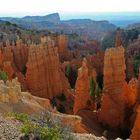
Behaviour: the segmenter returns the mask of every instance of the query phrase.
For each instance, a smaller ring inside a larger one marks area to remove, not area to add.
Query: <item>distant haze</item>
[[[17,16],[36,15],[48,15],[46,14],[57,12],[64,17],[63,15],[66,15],[78,13],[80,14],[81,12],[84,13],[104,12],[115,12],[130,11],[128,12],[136,11],[140,11],[140,4],[139,0],[0,0],[0,16]]]

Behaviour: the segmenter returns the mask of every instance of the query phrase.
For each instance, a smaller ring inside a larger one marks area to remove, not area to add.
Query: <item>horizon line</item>
[[[36,13],[22,12],[18,13],[20,12],[14,13],[6,13],[0,14],[0,17],[11,17],[15,18],[13,17],[18,18],[22,18],[28,16],[46,16],[52,14],[58,13],[60,16],[61,17],[62,15],[67,16],[65,15],[73,16],[73,14],[76,15],[82,15],[82,13],[85,17],[86,14],[92,15],[90,14],[103,14],[101,15],[106,14],[110,14],[125,13],[123,14],[128,13],[140,13],[140,11],[92,11],[94,12],[90,11],[92,12],[38,12],[38,14]]]

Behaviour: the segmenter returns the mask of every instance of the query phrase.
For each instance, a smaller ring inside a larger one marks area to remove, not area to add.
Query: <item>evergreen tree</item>
[[[8,76],[7,75],[4,71],[0,71],[0,80],[3,80],[5,83],[8,79]]]
[[[66,72],[66,77],[67,77],[70,84],[71,88],[74,88],[75,86],[75,85],[77,78],[77,72],[73,67],[71,64],[69,65],[68,66]]]

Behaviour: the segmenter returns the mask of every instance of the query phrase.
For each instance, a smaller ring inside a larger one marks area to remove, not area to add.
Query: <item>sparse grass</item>
[[[73,138],[70,127],[67,126],[62,123],[61,120],[53,116],[51,112],[47,112],[34,116],[29,117],[27,114],[22,113],[18,113],[12,112],[14,113],[8,113],[8,116],[13,117],[18,120],[22,122],[23,122],[23,124],[21,128],[21,132],[25,135],[20,139],[25,140],[29,140],[29,137],[32,136],[35,138],[33,139],[44,140],[72,140]]]
[[[15,119],[20,121],[24,123],[28,122],[32,119],[29,117],[29,115],[22,113],[11,112],[6,115],[9,117],[14,117]]]

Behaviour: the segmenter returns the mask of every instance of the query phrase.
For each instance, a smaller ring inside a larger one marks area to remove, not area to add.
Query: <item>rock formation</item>
[[[101,121],[105,124],[107,124],[111,127],[115,128],[122,124],[123,123],[124,111],[124,100],[122,94],[123,86],[125,83],[125,72],[126,66],[125,68],[124,52],[124,48],[122,47],[119,47],[115,48],[107,49],[105,53],[104,62],[104,93],[102,105],[100,116]]]
[[[30,93],[26,92],[21,92],[21,89],[20,84],[17,80],[17,77],[16,79],[12,79],[12,81],[8,81],[5,83],[2,81],[0,81],[0,104],[3,104],[1,105],[0,106],[0,110],[5,112],[14,111],[29,113],[37,112],[42,110],[42,111],[46,109],[51,109],[50,103],[49,100],[33,96]],[[11,106],[8,106],[9,105]]]
[[[116,34],[116,38],[115,47],[119,47],[123,45],[122,35],[122,31],[119,29],[118,29]]]
[[[126,83],[125,78],[125,72],[126,68],[125,61],[124,52],[124,48],[121,46],[113,48],[111,48],[106,50],[104,60],[104,93],[101,110],[100,115],[100,119],[103,124],[106,124],[113,129],[115,129],[123,126],[124,125],[124,121],[126,121],[126,114],[129,113],[128,110],[132,110],[129,108],[131,107],[135,104],[136,100],[136,92],[134,92],[133,88]],[[120,40],[119,42],[115,44],[120,44]],[[127,119],[129,118],[128,116]]]
[[[65,61],[69,59],[69,55],[68,46],[68,40],[65,35],[61,35],[57,36],[57,43],[56,44],[58,48],[58,52],[60,57],[61,62],[62,61],[66,60]]]
[[[15,73],[13,69],[12,65],[10,61],[7,61],[3,63],[3,71],[5,71],[6,72],[9,79],[10,80],[12,80],[14,77],[14,73]]]
[[[125,55],[127,55],[126,58],[126,74],[127,78],[126,76],[127,80],[133,79],[131,78],[134,78],[134,61],[132,56],[127,54]]]
[[[26,68],[26,66],[25,68],[28,58],[28,46],[27,46],[22,43],[22,39],[21,41],[20,39],[16,41],[16,46],[13,46],[12,50],[13,52],[14,64],[15,62],[16,67],[18,70],[19,71],[25,74]]]
[[[139,140],[140,138],[140,124],[139,126],[140,122],[140,70],[139,72],[138,87],[138,92],[137,101],[136,108],[137,106],[136,110],[135,114],[136,113],[135,121],[133,126],[132,133],[130,137],[131,140]]]
[[[89,109],[91,106],[92,105],[90,95],[90,78],[93,77],[96,81],[96,71],[93,69],[89,69],[87,60],[88,59],[84,58],[82,63],[82,67],[80,69],[79,67],[78,73],[78,77],[76,83],[76,92],[74,105],[74,109],[73,110],[75,115],[79,110],[84,109]]]
[[[53,41],[49,39],[49,41],[45,41],[45,38],[42,42],[42,44],[37,46],[33,46],[29,47],[28,59],[27,66],[26,64],[27,68],[26,79],[28,88],[31,92],[34,95],[46,98],[52,99],[56,96],[66,92],[66,91],[69,87],[68,81],[67,80],[64,74],[61,69],[60,65],[59,58],[57,50],[57,47],[54,47],[54,43]]]
[[[17,72],[20,72],[25,74],[26,70],[26,65],[28,57],[28,47],[22,43],[22,42],[19,38],[16,43],[16,46],[12,46],[8,43],[6,43],[6,46],[1,46],[0,51],[0,68],[6,72],[8,76],[9,79],[11,80],[15,76]]]
[[[139,126],[140,122],[140,106],[138,106],[137,111],[136,119],[134,125],[133,130],[132,128],[132,133],[130,137],[131,140],[139,140],[140,138],[140,124]]]

